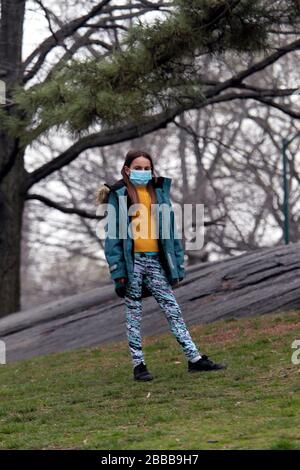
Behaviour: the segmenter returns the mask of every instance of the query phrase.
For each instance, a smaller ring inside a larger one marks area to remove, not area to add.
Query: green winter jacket
[[[121,203],[121,210],[119,215],[120,196],[127,196],[127,210],[130,206],[130,202],[127,192],[126,185],[123,178],[114,183],[105,183],[98,191],[98,203],[107,203],[112,206],[108,206],[107,221],[104,227],[105,231],[105,241],[104,246],[105,256],[109,266],[111,279],[115,282],[115,289],[117,294],[122,297],[118,292],[119,283],[115,281],[117,278],[126,277],[130,283],[133,277],[134,257],[134,244],[130,234],[125,238],[119,235],[119,227],[122,226],[128,232],[128,227],[131,221],[131,217],[126,210],[125,203],[125,198]],[[172,204],[170,200],[170,187],[172,179],[167,177],[161,177],[153,178],[153,182],[157,197],[157,203],[160,208],[162,203],[167,207],[171,208],[170,215],[170,237],[166,238],[162,236],[162,212],[159,210],[159,225],[158,223],[159,236],[158,240],[160,261],[165,270],[168,280],[171,284],[178,279],[181,280],[185,277],[184,256],[183,246],[180,238],[174,237],[174,234],[178,234]],[[117,217],[116,218],[116,232],[117,238],[110,237],[108,227],[114,210]],[[143,282],[142,289],[142,297],[146,297],[152,295]]]

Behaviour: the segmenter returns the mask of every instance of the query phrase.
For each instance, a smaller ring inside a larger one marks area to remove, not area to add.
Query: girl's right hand
[[[120,278],[116,278],[115,281],[115,290],[118,296],[123,298],[125,296],[127,285],[127,279],[126,277],[122,277]]]

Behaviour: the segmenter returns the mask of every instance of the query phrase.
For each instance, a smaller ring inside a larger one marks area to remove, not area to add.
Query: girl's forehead
[[[150,163],[149,159],[146,158],[142,156],[136,158],[131,162],[131,166],[140,165],[146,166],[147,165],[151,166],[151,161]]]

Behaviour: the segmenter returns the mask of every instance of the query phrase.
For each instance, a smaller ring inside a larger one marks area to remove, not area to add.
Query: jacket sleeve
[[[176,222],[175,214],[173,208],[172,209],[172,216],[171,218],[173,227],[174,243],[174,249],[176,258],[178,274],[179,274],[179,278],[184,278],[186,274],[185,272],[184,259],[184,251],[182,241],[180,238],[176,238],[176,234],[177,236],[179,235]]]
[[[123,246],[123,239],[119,239],[119,209],[118,198],[114,191],[110,191],[108,199],[108,207],[107,222],[104,227],[105,231],[104,253],[109,266],[110,274],[112,280],[121,277],[127,277],[127,273]],[[116,224],[115,234],[115,238],[113,238],[114,232],[114,224]]]

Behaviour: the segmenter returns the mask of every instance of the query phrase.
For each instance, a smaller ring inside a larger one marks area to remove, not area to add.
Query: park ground
[[[292,343],[300,338],[300,310],[282,313],[189,326],[190,333],[202,352],[210,356],[213,360],[226,362],[228,368],[222,371],[191,374],[187,372],[186,358],[171,332],[156,336],[143,338],[143,348],[147,365],[154,377],[151,382],[137,382],[132,379],[132,368],[127,341],[42,356],[0,366],[0,449],[130,449],[163,450],[236,449],[300,449],[300,366],[292,363]]]

